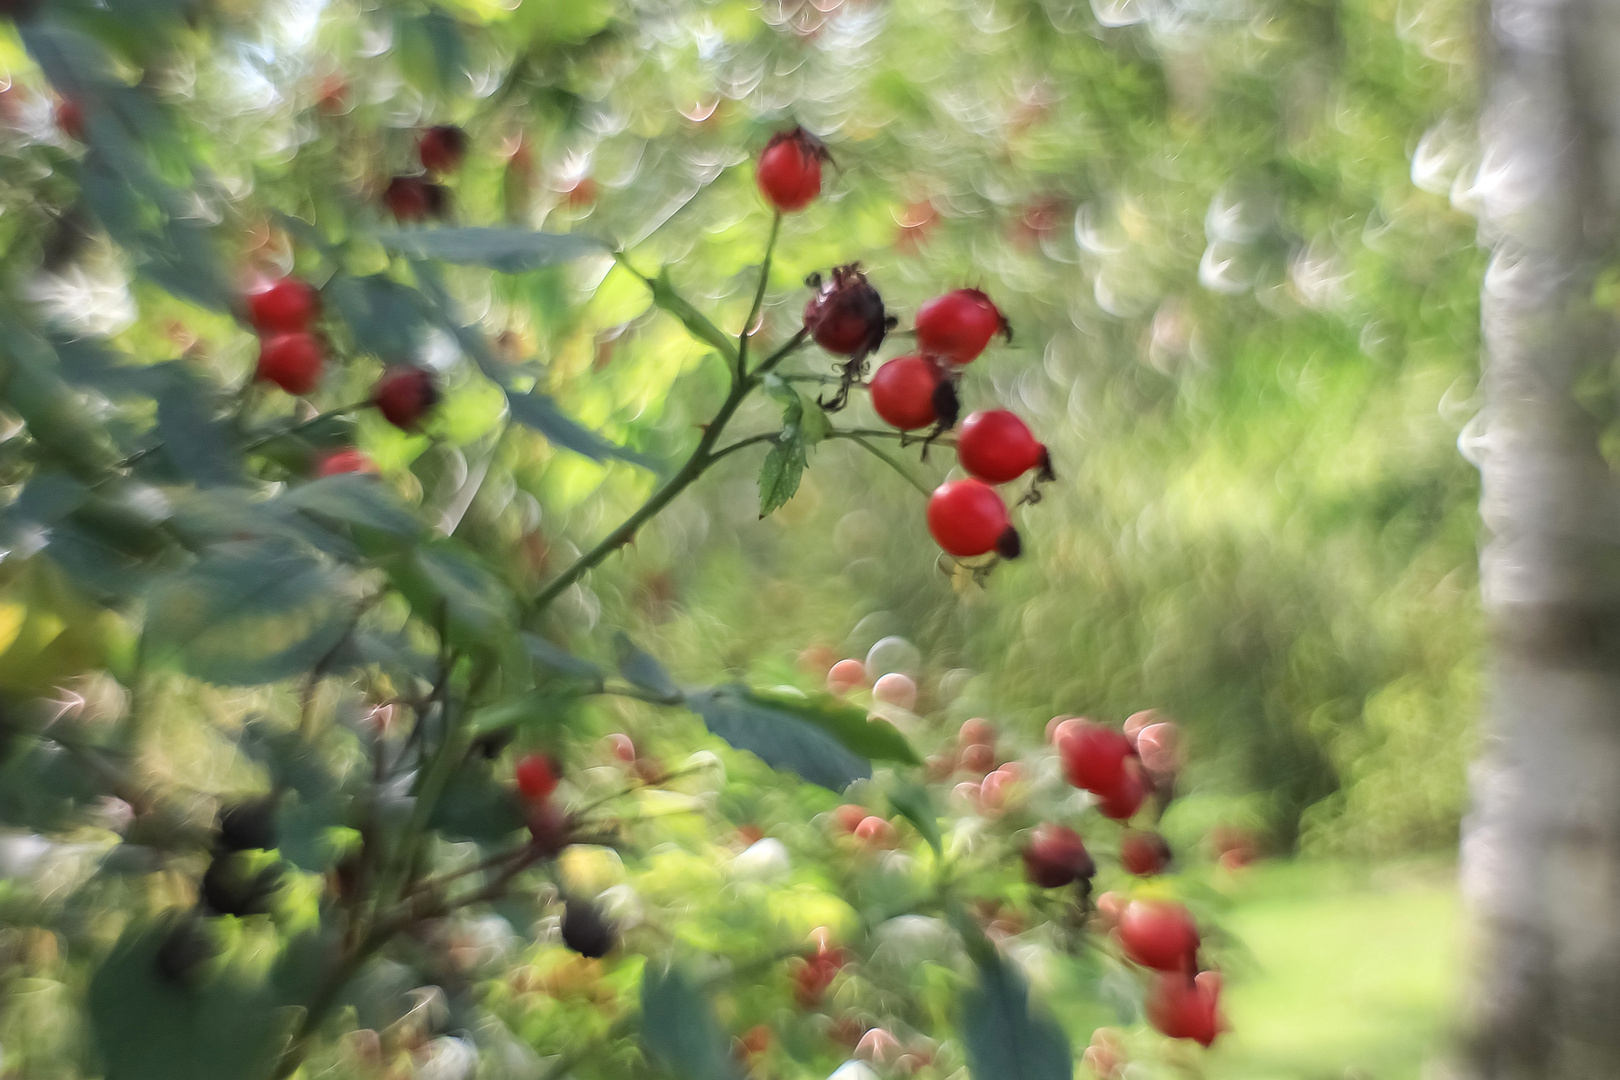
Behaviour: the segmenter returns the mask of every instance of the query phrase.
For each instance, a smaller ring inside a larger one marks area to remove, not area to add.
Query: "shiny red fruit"
[[[927,510],[927,521],[931,533],[942,549],[955,557],[971,557],[997,551],[1008,557],[1017,555],[1018,533],[1010,526],[1006,506],[993,487],[972,478],[947,482],[937,488],[930,499]]]
[[[1096,723],[1080,721],[1058,736],[1057,746],[1068,780],[1073,786],[1096,793],[1111,790],[1118,786],[1125,771],[1125,760],[1134,752],[1129,739],[1122,733]]]
[[[1152,876],[1162,873],[1171,861],[1171,851],[1164,837],[1155,832],[1141,831],[1126,832],[1121,841],[1121,864],[1126,871],[1137,876]]]
[[[1193,976],[1180,972],[1160,974],[1144,1003],[1144,1010],[1150,1024],[1161,1033],[1172,1038],[1192,1040],[1206,1047],[1211,1045],[1225,1025],[1219,1009],[1220,979],[1216,972],[1206,971]]]
[[[544,754],[531,753],[520,759],[515,768],[515,779],[518,789],[523,796],[531,800],[542,800],[548,798],[555,790],[558,785],[558,778],[550,760]]]
[[[834,820],[843,832],[853,834],[866,818],[867,814],[865,808],[854,804],[842,804],[833,811]]]
[[[1081,837],[1071,829],[1055,823],[1044,823],[1036,827],[1022,854],[1028,881],[1043,888],[1060,888],[1085,878],[1090,878],[1095,870],[1093,862],[1086,850]]]
[[[58,102],[55,111],[55,121],[58,129],[74,140],[82,142],[85,137],[85,122],[83,104],[74,98],[65,98]]]
[[[468,143],[468,137],[462,129],[453,125],[441,125],[428,128],[419,136],[417,149],[420,162],[429,172],[442,173],[454,171],[462,162]]]
[[[285,277],[264,284],[251,290],[247,296],[248,319],[261,334],[306,330],[319,313],[320,299],[318,291],[306,282],[295,278]]]
[[[1191,914],[1180,904],[1164,900],[1137,900],[1131,902],[1120,915],[1116,934],[1127,958],[1145,967],[1168,972],[1191,972],[1201,939]]]
[[[256,371],[256,379],[274,384],[290,394],[303,395],[310,393],[319,382],[323,365],[323,348],[318,338],[306,332],[291,332],[278,334],[262,340]]]
[[[756,180],[761,191],[776,210],[785,213],[801,210],[820,194],[822,162],[830,159],[823,143],[801,128],[797,128],[774,135],[760,156],[756,172]]]
[[[389,423],[404,430],[415,430],[421,419],[439,401],[439,392],[431,373],[421,367],[403,366],[389,369],[372,389],[372,403]]]
[[[818,345],[829,352],[849,357],[864,356],[875,351],[881,344],[889,325],[881,296],[860,271],[858,263],[833,269],[830,279],[819,284],[804,309],[804,325]]]
[[[1095,792],[1097,809],[1105,816],[1121,822],[1129,821],[1136,813],[1144,800],[1147,789],[1139,763],[1133,759],[1127,761],[1119,779],[1113,786]]]
[[[944,376],[933,362],[915,354],[892,359],[880,365],[869,381],[872,403],[875,413],[888,424],[901,430],[914,430],[929,426],[937,420],[934,398]]]
[[[323,477],[352,473],[378,473],[377,465],[364,453],[354,448],[342,448],[331,452],[323,456],[316,465],[315,476]]]
[[[863,819],[854,830],[854,836],[875,847],[889,847],[895,844],[897,837],[893,826],[887,819],[872,815]]]
[[[1013,480],[1030,470],[1042,467],[1048,460],[1046,448],[1034,438],[1026,424],[1012,412],[1005,410],[990,410],[973,413],[962,423],[957,439],[957,454],[962,467],[971,475],[986,482],[999,484]]]
[[[1011,340],[1010,327],[1002,314],[982,291],[962,288],[925,303],[919,310],[915,322],[919,348],[924,354],[958,364],[966,364],[981,354],[993,336],[999,331]]]

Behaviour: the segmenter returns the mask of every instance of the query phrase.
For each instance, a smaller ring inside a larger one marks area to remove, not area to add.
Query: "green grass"
[[[1403,864],[1366,868],[1300,863],[1278,863],[1254,867],[1238,885],[1222,925],[1241,945],[1231,949],[1226,1009],[1233,1028],[1203,1061],[1208,1080],[1419,1080],[1424,1063],[1445,1046],[1455,1008],[1459,962],[1459,909],[1452,866],[1437,863]]]

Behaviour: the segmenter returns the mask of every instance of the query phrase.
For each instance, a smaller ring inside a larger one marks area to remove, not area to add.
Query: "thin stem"
[[[244,442],[242,446],[243,451],[250,451],[284,436],[297,434],[331,419],[353,413],[369,405],[368,399],[349,404],[320,413],[303,421],[264,434]]]
[[[846,431],[835,431],[829,434],[828,438],[844,438],[855,443],[888,465],[903,477],[915,488],[926,497],[930,496],[934,493],[922,483],[900,462],[886,452],[871,443],[862,435]]]
[[[898,440],[903,446],[922,443],[926,438],[913,432],[883,429],[848,428],[837,430],[840,436],[857,436],[865,438],[881,438]],[[939,438],[931,441],[929,445],[952,448],[956,446],[956,440]]]
[[[780,231],[783,215],[778,210],[774,215],[760,270],[758,285],[753,303],[738,340],[737,377],[743,380],[747,375],[747,358],[752,329],[760,315],[767,286],[773,253]]]
[[[801,347],[810,335],[807,328],[801,327],[797,333],[762,362],[752,374],[752,378],[758,378],[769,372],[783,360]]]
[[[735,452],[760,443],[775,442],[779,436],[780,432],[767,432],[750,436],[742,439],[718,450],[712,456],[711,461],[717,461]]]

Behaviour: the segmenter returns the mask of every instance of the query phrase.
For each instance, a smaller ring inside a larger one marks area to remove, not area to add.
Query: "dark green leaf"
[[[385,564],[392,581],[411,604],[418,618],[436,628],[443,627],[451,642],[461,649],[484,652],[496,649],[514,631],[517,615],[512,592],[466,548],[452,540],[441,539],[390,559]]]
[[[751,752],[773,768],[790,770],[811,782],[839,793],[855,780],[871,777],[870,765],[821,726],[808,722],[792,711],[761,702],[745,686],[729,685],[687,693],[687,706],[700,715],[711,732],[733,746]]]
[[[323,872],[331,868],[344,853],[341,844],[334,841],[334,829],[344,824],[348,800],[340,796],[330,796],[307,802],[295,795],[288,795],[280,801],[276,813],[279,852],[282,857],[307,872]]]
[[[631,684],[653,696],[673,702],[681,701],[681,690],[657,659],[637,646],[622,630],[615,635],[615,645],[620,672]]]
[[[0,769],[0,824],[33,832],[52,832],[68,827],[81,807],[95,800],[102,793],[95,777],[81,760],[59,745],[27,738],[16,739]]]
[[[851,750],[867,759],[892,761],[913,765],[921,764],[921,760],[902,734],[885,720],[871,718],[864,708],[844,703],[829,693],[805,695],[789,692],[750,690],[748,695],[759,705],[791,714],[826,731]]]
[[[344,320],[361,350],[375,354],[390,362],[413,355],[417,349],[428,322],[424,299],[417,291],[381,275],[359,277],[337,276],[322,291]]]
[[[475,760],[468,763],[450,780],[434,806],[429,825],[452,840],[470,840],[482,843],[499,842],[525,826],[527,816],[521,797],[510,787],[496,782],[487,763]]]
[[[164,454],[179,473],[203,487],[227,486],[239,483],[243,476],[241,460],[229,429],[213,407],[203,386],[192,376],[176,373],[158,397],[157,428]]]
[[[799,488],[807,461],[804,445],[796,436],[796,430],[792,433],[785,431],[780,434],[762,461],[758,482],[760,502],[759,517],[764,518],[791,499]]]
[[[258,685],[306,673],[339,643],[351,624],[352,610],[345,597],[344,582],[322,563],[280,540],[233,542],[216,546],[190,567],[161,581],[150,596],[146,633],[149,658],[157,662],[178,662],[187,672],[203,680],[223,685]]]
[[[289,1019],[266,984],[253,978],[242,966],[205,960],[191,967],[189,973],[168,977],[160,972],[159,954],[181,923],[176,918],[129,927],[90,980],[87,1013],[108,1080],[263,1080],[271,1071]],[[206,924],[192,924],[197,935],[208,935]]]
[[[391,490],[376,477],[357,474],[339,474],[302,483],[279,496],[270,504],[277,510],[303,513],[320,518],[357,526],[404,538],[414,537],[422,532],[421,526],[399,502]]]
[[[486,266],[503,273],[517,273],[575,259],[588,254],[601,254],[610,249],[603,241],[581,234],[562,234],[493,227],[453,227],[380,233],[376,238],[386,249],[412,257],[437,259],[449,263]]]
[[[707,998],[693,980],[677,968],[649,962],[644,969],[642,992],[642,1042],[647,1054],[683,1080],[741,1080],[743,1073],[731,1052],[729,1038],[717,1019]]]
[[[961,1010],[962,1037],[972,1080],[1072,1080],[1074,1070],[1071,1046],[1061,1027],[1051,1017],[1031,1012],[1027,985],[1020,974],[990,947],[973,950],[979,973],[978,984],[963,995]]]
[[[603,678],[602,668],[592,662],[576,655],[535,634],[523,634],[525,647],[531,659],[536,665],[556,674],[600,685]]]
[[[922,784],[908,778],[895,777],[888,787],[887,794],[892,807],[913,824],[937,854],[941,853],[941,834],[936,810],[927,788]]]
[[[512,418],[523,426],[538,432],[557,445],[598,461],[613,457],[650,468],[654,467],[650,460],[638,452],[610,441],[567,415],[549,395],[535,391],[524,393],[508,391],[508,400]]]

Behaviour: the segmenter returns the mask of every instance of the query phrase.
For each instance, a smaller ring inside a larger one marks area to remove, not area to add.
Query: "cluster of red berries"
[[[867,383],[874,411],[887,423],[903,432],[934,428],[929,440],[956,426],[959,410],[957,391],[961,368],[981,355],[997,332],[1010,337],[1009,323],[988,296],[976,289],[959,289],[934,299],[920,307],[915,320],[916,351],[884,362]],[[1022,546],[1005,503],[994,487],[1037,469],[1042,479],[1052,479],[1049,454],[1020,418],[1005,409],[973,413],[963,424],[957,445],[958,461],[969,477],[941,485],[930,498],[927,515],[930,532],[946,552],[961,559],[996,552],[1006,558],[1017,557]],[[834,269],[827,281],[813,275],[809,283],[814,291],[804,310],[804,329],[821,348],[845,358],[838,395],[822,404],[830,410],[840,408],[865,370],[866,361],[898,321],[887,313],[880,295],[855,263]],[[823,143],[798,127],[772,137],[756,166],[756,181],[767,200],[780,214],[802,210],[821,192],[822,164],[830,159]]]
[[[1130,901],[1118,914],[1115,933],[1126,959],[1154,973],[1144,1009],[1150,1024],[1168,1037],[1194,1040],[1207,1048],[1225,1025],[1219,1009],[1221,982],[1218,971],[1199,969],[1198,955],[1201,939],[1195,920],[1183,905],[1169,900],[1147,899]]]
[[[462,163],[468,147],[468,137],[462,128],[451,125],[438,125],[425,129],[417,138],[417,156],[426,174],[420,175],[397,175],[390,179],[383,193],[384,202],[397,221],[404,223],[445,217],[449,210],[449,189],[435,178],[454,172]]]

